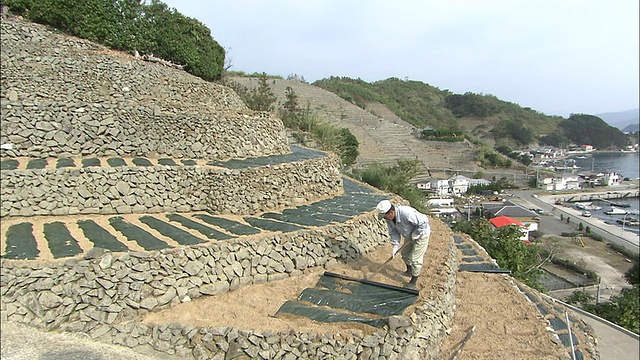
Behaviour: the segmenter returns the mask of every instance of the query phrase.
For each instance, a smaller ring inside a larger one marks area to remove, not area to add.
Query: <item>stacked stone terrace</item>
[[[447,282],[429,304],[421,304],[413,322],[407,318],[372,334],[361,334],[347,343],[332,335],[263,333],[251,330],[228,328],[188,328],[175,324],[149,327],[139,321],[144,314],[203,296],[212,296],[242,287],[299,275],[306,269],[352,261],[385,241],[386,228],[370,213],[378,201],[388,197],[340,175],[340,161],[335,155],[289,145],[282,122],[270,114],[250,111],[230,88],[204,81],[173,68],[151,63],[14,18],[2,20],[1,169],[1,318],[42,328],[87,333],[92,339],[165,352],[185,358],[221,358],[235,350],[250,357],[281,358],[302,355],[309,358],[344,357],[397,358],[409,353],[435,354],[452,316],[454,267],[447,267]],[[455,248],[450,246],[447,256],[455,260]]]

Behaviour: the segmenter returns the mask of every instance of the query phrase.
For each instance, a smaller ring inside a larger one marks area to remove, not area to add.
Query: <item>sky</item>
[[[624,111],[639,108],[640,49],[639,0],[299,0],[161,0],[185,16],[197,19],[210,29],[213,37],[227,52],[229,70],[282,76],[299,75],[309,83],[332,76],[341,76],[373,82],[393,77],[426,83],[439,89],[461,94],[468,92],[490,95],[546,114],[567,117],[573,113],[596,114]]]

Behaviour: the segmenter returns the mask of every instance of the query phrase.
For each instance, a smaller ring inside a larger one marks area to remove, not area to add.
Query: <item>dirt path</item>
[[[443,359],[450,359],[460,349],[461,343],[472,327],[476,326],[475,332],[471,335],[462,351],[456,357],[460,360],[468,360],[489,359],[493,360],[530,359],[557,359],[565,357],[568,353],[552,342],[551,334],[546,329],[544,319],[532,303],[528,302],[524,296],[515,294],[515,287],[509,275],[458,272],[456,288],[456,315],[450,336],[446,338],[441,348]]]

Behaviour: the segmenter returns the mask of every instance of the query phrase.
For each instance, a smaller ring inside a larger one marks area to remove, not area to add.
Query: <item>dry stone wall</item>
[[[81,214],[114,214],[207,211],[215,213],[248,215],[292,206],[336,195],[342,191],[342,179],[339,170],[340,161],[335,155],[325,157],[275,165],[232,170],[212,167],[176,166],[125,167],[109,168],[102,167],[18,170],[5,170],[1,172],[0,191],[2,202],[0,216],[68,215]]]
[[[3,151],[3,156],[12,157],[126,156],[164,156],[177,158],[223,160],[290,153],[287,143],[287,136],[282,122],[266,113],[255,113],[250,110],[196,115],[186,114],[165,114],[143,106],[123,108],[101,103],[30,103],[1,99],[1,128],[0,143],[12,145],[13,149]]]
[[[342,223],[260,238],[245,237],[216,243],[148,252],[113,253],[94,247],[83,256],[53,263],[0,259],[0,320],[28,323],[37,327],[86,333],[93,339],[144,349],[149,347],[184,358],[223,359],[241,356],[252,358],[283,358],[389,359],[436,358],[447,326],[452,323],[457,256],[453,241],[447,252],[446,283],[438,289],[438,295],[421,304],[411,316],[391,316],[388,326],[374,333],[346,339],[336,335],[299,332],[274,333],[232,328],[196,328],[173,324],[150,326],[138,321],[144,314],[203,296],[219,294],[237,288],[299,275],[307,268],[328,267],[337,262],[349,262],[387,241],[387,229],[373,215],[362,214]],[[120,156],[191,158],[211,160],[242,159],[289,153],[282,123],[268,114],[250,112],[233,91],[221,85],[205,82],[180,70],[149,63],[76,38],[56,34],[39,25],[8,17],[1,22],[2,68],[1,143],[16,145],[10,150],[1,150],[3,159]],[[252,214],[287,207],[337,195],[342,191],[338,157],[330,155],[290,162],[233,169],[216,166],[139,166],[25,169],[1,170],[2,216],[175,212],[207,210],[215,213]]]
[[[184,358],[207,359],[223,359],[243,355],[250,358],[369,359],[433,359],[438,357],[438,348],[453,317],[455,274],[457,263],[456,249],[452,242],[445,257],[447,278],[436,296],[421,304],[411,316],[391,316],[388,326],[370,334],[355,334],[349,340],[340,335],[297,332],[268,332],[228,327],[189,327],[178,324],[146,325],[137,320],[144,314],[203,296],[218,294],[245,286],[299,275],[308,268],[329,266],[339,261],[352,261],[387,240],[385,224],[370,215],[362,215],[352,221],[316,229],[278,235],[259,240],[241,239],[194,247],[143,253],[111,253],[97,248],[90,251],[81,259],[75,258],[64,262],[32,263],[2,260],[0,319],[25,323],[44,328],[86,333],[93,339],[135,348],[148,347]]]
[[[14,102],[37,103],[81,103],[138,107],[143,106],[152,108],[157,112],[176,114],[197,114],[247,110],[246,106],[233,90],[219,84],[205,81],[184,71],[145,61],[125,53],[113,51],[89,41],[52,32],[44,26],[11,17],[1,20],[2,97]]]

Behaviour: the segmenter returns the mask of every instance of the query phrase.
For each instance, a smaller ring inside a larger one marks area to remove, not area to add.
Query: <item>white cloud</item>
[[[426,1],[414,0],[351,0],[271,1],[253,0],[232,2],[171,0],[165,2],[183,14],[198,19],[211,29],[213,37],[229,51],[234,70],[261,72],[284,76],[295,73],[311,81],[331,76],[346,76],[372,82],[390,77],[406,77],[456,92],[483,92],[552,115],[567,116],[571,113],[596,113],[627,110],[638,107],[639,49],[638,0],[615,0],[606,2],[598,0],[481,0]]]

